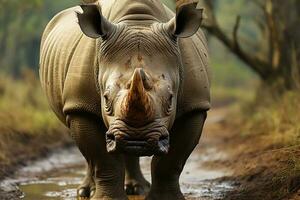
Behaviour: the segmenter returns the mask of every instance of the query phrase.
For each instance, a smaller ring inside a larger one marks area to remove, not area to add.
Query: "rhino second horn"
[[[137,124],[137,125],[145,123],[152,118],[153,114],[153,111],[149,98],[145,89],[143,81],[146,80],[142,77],[146,74],[143,71],[143,69],[137,68],[134,72],[129,91],[125,101],[124,110],[125,119],[129,122],[133,122]]]

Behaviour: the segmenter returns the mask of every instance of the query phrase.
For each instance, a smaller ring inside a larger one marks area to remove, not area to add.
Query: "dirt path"
[[[29,164],[28,166],[21,169],[16,173],[15,178],[7,179],[0,184],[1,188],[8,193],[12,194],[16,199],[16,194],[20,198],[31,200],[37,199],[42,200],[51,199],[55,200],[62,199],[74,199],[76,195],[76,187],[80,183],[84,173],[84,162],[76,147],[57,150],[53,154],[46,158]],[[219,181],[219,178],[230,174],[230,172],[224,168],[216,169],[210,169],[204,166],[206,162],[212,162],[227,159],[227,155],[223,152],[219,151],[217,147],[218,141],[210,131],[213,130],[212,127],[221,122],[224,117],[224,111],[216,110],[210,112],[204,132],[200,143],[193,153],[190,157],[186,165],[180,181],[183,192],[188,199],[198,199],[209,200],[222,199],[225,193],[232,189],[232,183],[228,181]],[[144,175],[150,182],[150,158],[142,158],[141,163]],[[131,197],[131,199],[138,199],[141,197]]]
[[[261,176],[269,177],[267,168],[269,160],[257,162],[258,158],[254,157],[255,153],[242,154],[241,152],[251,145],[232,133],[232,127],[228,128],[224,123],[229,111],[225,108],[221,108],[210,111],[205,129],[200,142],[198,146],[190,157],[185,167],[180,180],[182,190],[188,200],[207,200],[230,199],[240,200],[281,199],[283,198],[269,198],[263,193],[259,193],[259,188],[253,186],[260,181]],[[1,189],[5,191],[6,195],[11,194],[7,199],[17,199],[17,197],[27,200],[68,200],[75,199],[76,195],[76,188],[81,181],[84,174],[84,162],[76,147],[65,149],[57,149],[53,154],[48,157],[32,163],[16,172],[15,178],[7,179],[0,183]],[[141,163],[143,172],[146,178],[150,181],[150,158],[142,158]],[[299,196],[296,194],[289,199],[297,200]],[[143,199],[143,197],[131,197],[130,200]],[[257,191],[258,195],[265,195],[263,196],[255,196],[253,191]],[[296,186],[292,188],[297,188],[298,182],[292,183]],[[247,170],[236,170],[240,168],[244,169],[246,165]],[[243,159],[238,156],[242,155]],[[2,198],[0,193],[1,200],[6,198]],[[252,168],[255,169],[252,173]]]

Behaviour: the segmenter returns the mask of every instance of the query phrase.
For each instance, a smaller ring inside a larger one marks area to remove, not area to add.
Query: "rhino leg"
[[[78,197],[83,199],[85,198],[89,198],[94,196],[95,192],[95,183],[93,177],[94,171],[93,173],[93,168],[91,164],[87,164],[87,172],[82,184],[78,187],[77,192]]]
[[[170,199],[175,200],[181,200],[185,199],[180,189],[179,182],[179,178],[184,166],[187,159],[195,147],[198,143],[201,135],[203,126],[206,118],[206,112],[194,111],[183,116],[175,121],[174,125],[170,133],[170,149],[168,154],[160,157],[158,156],[153,157],[151,165],[152,185],[149,193],[146,199],[149,200],[166,200]]]
[[[131,156],[127,156],[126,154],[125,159],[125,190],[128,195],[144,195],[149,192],[150,187],[150,183],[145,179],[141,171],[139,161],[139,157]]]
[[[106,150],[105,131],[105,127],[99,118],[94,117],[96,116],[80,113],[82,114],[68,116],[68,122],[69,120],[72,135],[79,149],[89,164],[91,174],[94,181],[96,190],[94,195],[90,200],[123,200],[127,199],[126,194],[124,190],[124,180],[125,172],[124,159],[122,155],[114,155],[108,154]]]

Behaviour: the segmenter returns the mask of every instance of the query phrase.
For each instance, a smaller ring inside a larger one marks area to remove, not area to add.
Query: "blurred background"
[[[251,1],[243,0],[201,0],[199,6],[205,7],[205,19],[202,28],[206,33],[210,49],[212,80],[212,102],[215,109],[227,107],[228,111],[224,119],[230,119],[229,126],[234,126],[240,133],[238,137],[253,137],[264,136],[268,138],[268,148],[273,150],[277,148],[298,147],[300,134],[300,7],[300,0],[255,0]],[[38,78],[39,52],[40,39],[44,28],[51,18],[58,12],[68,7],[78,5],[81,1],[71,0],[0,0],[0,168],[0,179],[12,173],[17,165],[46,153],[49,149],[71,143],[66,131],[49,108],[44,95],[41,90]],[[293,177],[300,177],[300,165],[299,156],[292,160],[294,165]],[[162,1],[175,11],[175,1],[169,0]],[[294,190],[300,187],[298,178]]]

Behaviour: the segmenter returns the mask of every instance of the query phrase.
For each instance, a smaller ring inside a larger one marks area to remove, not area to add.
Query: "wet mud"
[[[36,200],[69,200],[76,199],[76,189],[81,182],[85,172],[85,164],[82,156],[75,146],[67,149],[59,149],[53,152],[50,156],[31,163],[16,172],[14,178],[8,178],[0,183],[1,189],[5,192],[13,194],[15,199]],[[204,163],[223,160],[227,159],[227,155],[219,151],[215,142],[212,142],[209,136],[210,132],[205,130],[200,143],[194,151],[188,160],[181,176],[180,182],[183,193],[188,200],[212,200],[223,199],[226,193],[230,192],[234,188],[234,183],[227,181],[220,181],[222,176],[230,176],[231,172],[225,168],[208,168]],[[147,157],[142,157],[141,162],[142,170],[147,180],[151,182],[150,171],[150,166],[151,158]],[[222,116],[217,115],[208,117],[207,126],[211,126],[223,120]],[[143,199],[145,197],[139,196],[130,196],[131,200]]]

